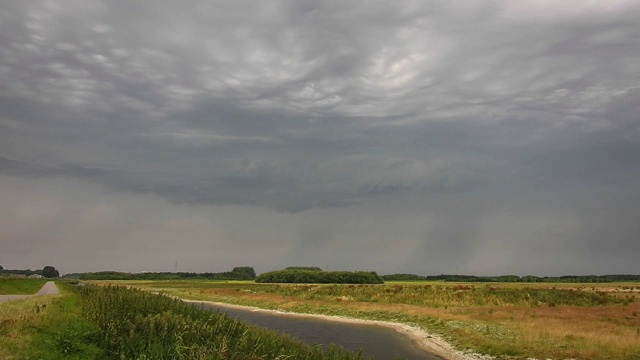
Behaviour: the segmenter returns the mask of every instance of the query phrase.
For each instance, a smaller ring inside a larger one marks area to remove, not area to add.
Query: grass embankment
[[[9,278],[0,278],[0,295],[4,295],[8,294],[15,295],[27,295],[34,294],[49,280],[43,279],[31,279]]]
[[[501,358],[516,359],[536,358],[541,359],[640,359],[640,284],[598,284],[593,287],[576,284],[507,284],[393,283],[382,285],[288,285],[258,284],[251,282],[184,282],[161,282],[129,283],[133,285],[189,299],[215,301],[295,312],[345,316],[364,319],[391,321],[417,325],[431,332],[440,334],[460,349],[470,349]]]
[[[274,332],[250,326],[218,313],[202,310],[169,297],[121,287],[88,286],[77,288],[58,282],[63,293],[8,302],[0,304],[0,359],[7,359],[203,359],[226,360],[289,359],[314,360],[362,360],[364,356],[335,347],[325,353],[318,347],[310,347],[301,342]]]
[[[91,336],[98,330],[96,326],[81,317],[80,297],[69,290],[69,286],[63,282],[55,282],[61,293],[54,295],[45,295],[7,302],[0,304],[0,359],[40,359],[44,360],[65,359],[91,359],[100,358],[102,352],[97,346],[93,344]],[[33,280],[17,280],[25,282]]]

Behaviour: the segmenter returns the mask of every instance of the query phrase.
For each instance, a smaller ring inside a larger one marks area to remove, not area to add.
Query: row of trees
[[[56,278],[60,276],[59,271],[52,266],[46,266],[42,269],[35,270],[27,269],[4,269],[0,264],[0,274],[4,276],[16,275],[25,276],[39,275],[48,278]]]
[[[455,274],[445,274],[428,276],[424,276],[413,274],[400,273],[380,276],[387,281],[434,281],[457,282],[498,282],[515,283],[519,282],[526,283],[542,282],[553,283],[596,283],[619,282],[635,282],[640,281],[640,275],[629,275],[625,274],[609,275],[596,275],[576,276],[572,275],[541,277],[531,275],[523,276],[512,275],[490,276],[461,275]]]
[[[434,276],[427,276],[423,279],[430,281],[466,282],[523,282],[527,283],[538,282],[569,283],[602,283],[611,282],[640,281],[640,275],[615,274],[613,275],[597,275],[575,276],[571,275],[561,276],[540,277],[530,275],[521,277],[516,275],[490,276],[458,275],[441,274]]]
[[[332,283],[361,284],[380,284],[384,283],[383,279],[374,272],[368,272],[360,271],[356,272],[342,271],[332,271],[328,272],[315,270],[306,270],[287,269],[263,273],[254,280],[260,283]]]
[[[424,281],[426,277],[414,274],[399,273],[401,274],[396,274],[384,275],[380,276],[386,281]]]
[[[372,284],[386,281],[419,281],[423,280],[432,281],[461,282],[522,282],[526,283],[539,282],[591,283],[624,282],[640,281],[640,275],[618,274],[610,275],[564,276],[548,277],[507,275],[495,276],[484,276],[449,274],[425,276],[414,274],[403,273],[378,276],[375,272],[357,272],[339,271],[325,272],[321,268],[300,266],[288,267],[284,270],[265,273],[257,277],[254,268],[249,266],[235,267],[230,271],[214,273],[174,272],[152,272],[134,273],[110,271],[68,274],[64,276],[87,280],[158,280],[193,279],[228,280],[255,280],[259,282],[294,283],[346,283],[361,284],[368,283]],[[56,278],[60,276],[59,271],[52,266],[46,266],[42,269],[37,270],[25,269],[4,269],[0,264],[0,274],[25,276],[40,275],[46,278]]]
[[[226,280],[252,280],[256,278],[254,267],[244,266],[242,267],[235,267],[230,271],[226,272],[212,273],[177,272],[151,272],[135,273],[108,271],[85,273],[69,274],[68,277],[76,277],[82,280],[168,280],[191,279]]]

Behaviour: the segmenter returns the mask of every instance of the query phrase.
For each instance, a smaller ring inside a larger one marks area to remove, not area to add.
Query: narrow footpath
[[[50,281],[44,284],[41,289],[35,294],[31,295],[0,295],[0,303],[15,300],[23,299],[35,296],[57,294],[58,290],[54,282]]]

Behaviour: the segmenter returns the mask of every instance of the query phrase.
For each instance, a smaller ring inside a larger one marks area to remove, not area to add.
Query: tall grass
[[[98,330],[96,326],[80,317],[80,298],[63,282],[56,282],[61,294],[39,296],[0,304],[0,359],[28,360],[32,359],[47,360],[70,360],[99,359],[104,358],[102,351],[92,343],[92,338]]]
[[[81,289],[83,315],[100,328],[95,340],[99,346],[105,350],[110,358],[133,359],[188,359],[243,360],[266,359],[335,360],[350,360],[363,359],[363,355],[334,347],[325,353],[318,346],[310,347],[301,342],[268,330],[257,328],[230,318],[224,314],[200,309],[168,296],[148,293],[138,290],[115,286],[101,286],[89,285]]]
[[[471,286],[463,285],[453,286],[425,285],[317,285],[255,287],[253,291],[275,294],[293,296],[308,300],[346,299],[354,301],[388,303],[415,305],[433,307],[498,306],[523,306],[532,307],[564,305],[575,306],[593,306],[623,303],[630,300],[601,293],[568,289],[518,288],[495,287],[490,285]]]

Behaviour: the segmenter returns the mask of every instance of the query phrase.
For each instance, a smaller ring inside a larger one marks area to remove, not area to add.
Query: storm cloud
[[[533,1],[359,2],[267,1],[204,2],[8,1],[0,5],[0,189],[1,211],[0,262],[4,267],[37,267],[52,263],[65,272],[106,269],[125,270],[173,270],[174,259],[182,259],[183,270],[211,271],[248,263],[262,271],[289,265],[429,274],[450,272],[535,274],[639,272],[634,254],[640,254],[640,24],[640,3],[633,1]]]

